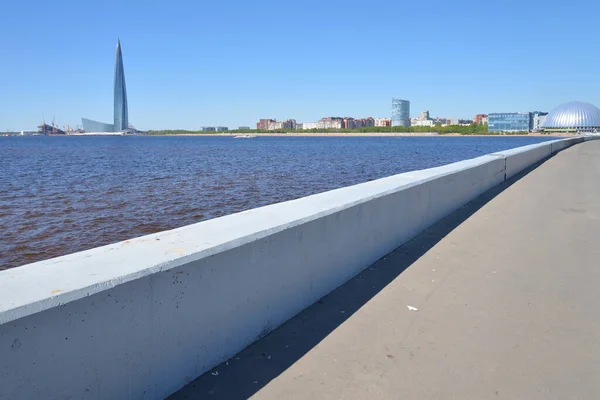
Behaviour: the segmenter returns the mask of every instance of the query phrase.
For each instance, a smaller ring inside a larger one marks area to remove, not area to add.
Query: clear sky
[[[242,125],[254,126],[258,118],[295,119],[299,122],[311,122],[325,116],[390,117],[392,96],[410,100],[412,116],[429,109],[432,116],[471,118],[477,113],[547,110],[569,100],[587,101],[600,106],[600,49],[600,0],[409,1],[405,0],[335,1],[324,0],[278,1],[267,0],[103,1],[3,1],[0,48],[0,131],[30,129],[55,116],[60,126],[81,124],[80,116],[112,123],[114,61],[117,38],[121,38],[129,104],[129,121],[139,129],[197,129],[202,126],[226,125],[232,128]]]

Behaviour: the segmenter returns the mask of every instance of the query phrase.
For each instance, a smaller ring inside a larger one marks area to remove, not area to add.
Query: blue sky
[[[129,120],[139,129],[196,129],[204,125],[253,126],[258,118],[294,118],[301,122],[315,121],[324,116],[390,117],[392,96],[410,100],[412,116],[427,108],[433,116],[472,118],[476,113],[547,110],[569,100],[587,101],[600,106],[600,54],[598,50],[600,2],[591,0],[551,1],[530,0],[466,1],[407,1],[403,0],[339,1],[231,1],[227,0],[209,1],[20,1],[3,2],[0,48],[0,131],[28,129],[39,125],[43,114],[48,122],[54,114],[60,126],[80,124],[80,116],[111,123],[115,49],[117,38],[121,38],[129,102]]]

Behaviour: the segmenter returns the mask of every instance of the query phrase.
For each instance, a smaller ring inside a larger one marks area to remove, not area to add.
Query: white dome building
[[[542,127],[545,132],[600,132],[600,109],[589,103],[575,101],[560,105],[554,109],[548,114]]]

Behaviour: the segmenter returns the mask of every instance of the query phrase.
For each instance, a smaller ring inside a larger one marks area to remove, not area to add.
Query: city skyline
[[[0,44],[4,62],[0,63],[0,85],[4,90],[0,102],[0,129],[14,131],[33,128],[41,123],[42,115],[56,115],[60,125],[78,125],[80,116],[92,116],[99,121],[112,121],[111,109],[105,106],[113,101],[111,78],[106,72],[115,66],[101,49],[113,46],[118,35],[126,44],[129,112],[138,129],[197,129],[202,126],[252,126],[258,118],[295,118],[299,121],[316,121],[324,115],[355,115],[391,117],[390,100],[393,96],[411,100],[411,118],[427,108],[436,114],[468,119],[479,113],[544,110],[574,99],[600,104],[600,84],[596,71],[600,56],[588,50],[588,39],[600,33],[594,18],[600,7],[595,1],[576,0],[570,3],[552,4],[536,0],[514,4],[518,9],[471,1],[450,4],[435,0],[428,4],[427,18],[415,18],[423,15],[422,4],[376,1],[368,6],[352,1],[341,4],[308,1],[301,4],[264,1],[244,4],[181,2],[176,8],[169,4],[149,4],[133,1],[123,4],[110,0],[93,6],[65,0],[58,7],[45,3],[31,7],[25,2],[9,3],[4,10],[6,30],[16,33]],[[124,24],[111,18],[115,7],[142,20],[145,24]],[[388,15],[414,15],[398,24],[381,22],[382,10]],[[556,49],[566,49],[572,54],[586,54],[585,61],[574,62],[571,57],[555,57]],[[106,22],[102,29],[89,29],[89,13]],[[352,22],[356,7],[361,10],[361,23]],[[563,21],[577,19],[577,31]],[[327,24],[322,24],[319,15],[332,15]],[[348,53],[347,48],[361,48],[361,52]],[[46,29],[47,21],[53,21],[53,29]],[[22,29],[22,21],[27,21],[28,29]]]

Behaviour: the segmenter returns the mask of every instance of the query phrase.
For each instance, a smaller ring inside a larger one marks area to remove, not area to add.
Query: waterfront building
[[[269,128],[269,124],[272,123],[277,122],[273,119],[260,119],[258,123],[257,121],[256,128],[259,130],[268,130]]]
[[[419,116],[411,120],[411,125],[414,126],[426,126],[431,127],[435,125],[434,121],[430,118],[430,115],[428,110],[426,110],[421,112]]]
[[[543,132],[600,132],[600,109],[589,103],[575,101],[560,105],[547,114],[542,126]]]
[[[343,122],[343,118],[339,117],[327,117],[320,119],[317,123],[317,128],[320,129],[341,129],[342,127]]]
[[[285,129],[293,130],[297,129],[297,124],[295,119],[289,119],[282,122],[282,128]]]
[[[386,127],[391,126],[391,119],[387,118],[378,118],[374,119],[374,126],[377,127]]]
[[[257,125],[257,130],[275,130],[288,129],[293,130],[297,128],[297,124],[295,119],[288,119],[284,121],[278,121],[274,119],[260,119]]]
[[[535,111],[530,113],[530,125],[531,123],[530,130],[532,132],[538,132],[542,131],[542,127],[545,121],[548,114],[548,113],[545,112]]]
[[[283,129],[283,122],[277,121],[273,121],[275,122],[270,122],[268,125],[268,130],[272,130]]]
[[[84,118],[82,118],[83,129],[88,132],[119,132],[134,129],[129,125],[128,114],[128,106],[122,54],[120,40],[118,40],[116,51],[116,59],[114,83],[114,105],[113,122],[112,124],[104,123]]]
[[[488,123],[488,116],[485,114],[477,114],[474,119],[473,122],[478,125],[483,125]]]
[[[308,130],[317,129],[318,127],[316,122],[304,122],[306,123],[302,123],[302,129],[304,130]]]
[[[216,131],[216,128],[214,127],[201,127],[201,131],[204,132],[212,132]]]
[[[452,119],[446,118],[437,117],[433,119],[434,126],[435,125],[439,125],[443,126],[452,125]]]
[[[224,132],[222,131],[227,131],[229,130],[228,127],[222,126],[218,126],[214,129],[217,131]]]
[[[393,98],[392,101],[392,126],[410,127],[410,101]]]
[[[429,119],[425,120],[423,120],[415,118],[411,122],[411,126],[420,126],[433,127],[435,124],[434,120]]]
[[[512,112],[510,113],[492,113],[488,114],[488,128],[489,132],[528,132],[530,127],[530,113],[518,112]]]
[[[248,126],[240,126],[239,125],[238,130],[249,130],[252,129]]]

